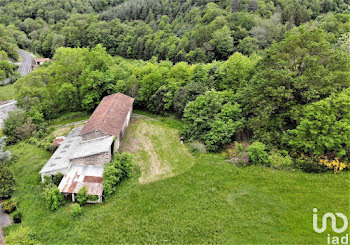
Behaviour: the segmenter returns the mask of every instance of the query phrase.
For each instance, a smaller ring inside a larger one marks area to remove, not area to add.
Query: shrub
[[[329,169],[333,170],[335,174],[336,174],[348,168],[348,165],[344,162],[342,162],[338,159],[340,158],[336,158],[332,160],[331,160],[327,158],[322,158],[324,159],[320,159],[320,164],[327,167]]]
[[[293,162],[291,157],[289,156],[287,152],[281,151],[283,152],[277,151],[271,151],[270,155],[268,158],[268,162],[269,160],[270,167],[277,169],[287,168],[291,166]]]
[[[48,187],[45,191],[45,195],[47,207],[52,211],[57,210],[60,206],[64,204],[64,198],[62,192],[61,194],[59,190],[56,185],[51,187]]]
[[[0,165],[6,165],[11,162],[12,158],[11,152],[9,150],[5,151],[5,149],[4,149],[6,145],[6,137],[1,137],[0,140]]]
[[[3,129],[3,133],[7,136],[7,142],[11,143],[15,143],[20,139],[21,135],[17,134],[20,133],[17,129],[19,128],[26,123],[27,119],[27,116],[25,112],[21,110],[16,110],[14,111],[9,112],[8,116],[4,121]]]
[[[251,162],[257,165],[257,164],[264,165],[269,165],[268,154],[266,151],[266,145],[262,143],[257,141],[253,143],[248,147],[248,155],[250,159]]]
[[[198,141],[194,141],[190,143],[189,142],[189,146],[192,152],[206,153],[207,151],[206,146],[202,143]]]
[[[13,172],[8,169],[8,168],[1,165],[0,166],[0,199],[7,198],[11,197],[12,194],[15,189],[15,182],[13,174]]]
[[[38,241],[36,240],[36,236],[30,231],[28,227],[21,226],[20,225],[18,229],[11,232],[10,233],[9,235],[5,237],[5,244],[10,245],[34,245],[38,244]]]
[[[302,154],[301,156],[295,159],[295,165],[302,170],[309,173],[317,173],[326,172],[327,170],[327,166],[320,164],[319,161],[318,157],[312,157]]]
[[[22,213],[19,211],[17,211],[13,213],[12,212],[11,216],[13,220],[14,223],[21,223],[22,221]]]
[[[123,179],[131,177],[133,172],[133,166],[132,155],[131,155],[127,153],[123,153],[121,154],[117,153],[117,155],[116,153],[112,162],[106,165],[104,172],[103,181],[104,192],[104,196],[107,197],[111,196],[115,191],[116,187]]]
[[[1,206],[2,206],[2,210],[6,213],[9,213],[7,214],[14,212],[17,208],[17,202],[16,202],[12,200],[8,200],[4,202],[3,202]]]
[[[58,173],[54,176],[53,175],[53,180],[52,180],[55,185],[58,186],[63,178],[65,176],[60,172]]]
[[[78,192],[76,198],[77,202],[81,205],[82,205],[82,206],[86,204],[88,198],[87,189],[84,185]]]
[[[98,196],[94,195],[88,195],[87,200],[90,201],[97,201],[98,200]]]
[[[75,218],[81,215],[82,214],[82,210],[81,206],[77,203],[76,203],[72,205],[71,208],[71,212],[73,217]]]

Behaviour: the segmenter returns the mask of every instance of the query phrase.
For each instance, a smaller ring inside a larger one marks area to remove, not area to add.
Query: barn
[[[123,135],[129,124],[132,113],[134,99],[121,93],[117,93],[104,97],[93,113],[84,127],[74,128],[64,140],[60,144],[57,149],[45,165],[40,172],[42,181],[48,176],[52,177],[60,172],[65,174],[58,188],[61,192],[75,200],[75,195],[84,185],[88,191],[88,195],[96,196],[96,202],[102,202],[103,186],[103,178],[104,165],[111,161],[114,152],[118,151]]]

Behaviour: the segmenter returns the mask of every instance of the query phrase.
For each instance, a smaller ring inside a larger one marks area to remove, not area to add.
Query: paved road
[[[7,117],[10,111],[17,109],[17,101],[13,100],[11,100],[4,104],[0,105],[0,128],[2,128],[4,121]]]
[[[2,229],[7,226],[11,225],[12,221],[10,215],[7,214],[2,211],[1,204],[0,205],[0,245],[4,244],[4,236],[3,231]]]
[[[27,52],[23,50],[19,49],[18,52],[22,58],[22,61],[19,66],[19,73],[22,75],[20,76],[24,76],[32,71],[32,67],[33,59],[32,55]]]
[[[22,59],[22,62],[20,63],[13,63],[19,65],[19,67],[18,72],[22,75],[20,76],[24,76],[32,71],[32,67],[33,59],[32,55],[27,52],[23,50],[19,49],[18,52]],[[8,84],[10,81],[10,79],[8,78],[3,81],[0,82],[2,84]]]

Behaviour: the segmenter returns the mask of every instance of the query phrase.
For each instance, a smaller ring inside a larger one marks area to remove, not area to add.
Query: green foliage
[[[104,197],[108,198],[109,197],[115,192],[116,188],[117,185],[123,180],[132,176],[134,166],[132,158],[132,155],[125,153],[119,154],[121,153],[116,153],[111,163],[109,163],[105,166],[103,180],[104,193]]]
[[[3,202],[1,205],[3,212],[8,213],[8,214],[14,212],[17,208],[17,202],[11,199],[8,200]]]
[[[267,50],[265,55],[258,64],[256,73],[243,90],[239,92],[245,115],[249,115],[248,125],[254,133],[256,138],[260,141],[280,146],[283,133],[286,130],[295,128],[297,117],[304,105],[323,99],[349,86],[350,82],[349,62],[350,56],[338,49],[334,49],[333,45],[329,41],[332,36],[319,29],[307,26],[303,26],[298,28],[295,28],[288,33],[283,41],[277,43]]]
[[[320,164],[319,159],[318,157],[312,156],[300,155],[302,156],[296,157],[295,162],[295,166],[300,169],[308,173],[320,173],[328,171],[327,166]]]
[[[9,28],[4,26],[5,25],[0,24],[0,41],[1,39],[0,46],[0,51],[3,51],[7,54],[2,53],[1,57],[1,60],[4,60],[0,62],[5,62],[4,61],[6,57],[7,56],[13,60],[17,60],[18,56],[17,50],[18,48],[16,44],[16,42],[13,31]],[[7,61],[6,64],[7,62],[10,67],[10,65]]]
[[[64,176],[61,172],[59,172],[55,175],[54,175],[52,180],[53,184],[55,184],[57,186],[59,185]]]
[[[16,185],[13,173],[10,169],[4,166],[0,165],[0,199],[9,198],[13,193],[16,187]]]
[[[235,91],[246,85],[251,77],[253,69],[255,66],[256,61],[245,56],[239,53],[235,53],[225,62],[223,64],[220,68],[220,74],[222,77],[222,82],[218,85],[221,90],[227,89],[231,89]]]
[[[12,231],[9,235],[5,237],[5,243],[9,245],[36,245],[39,243],[36,239],[36,238],[35,234],[32,233],[29,228],[21,225],[16,230]]]
[[[289,156],[287,152],[283,151],[282,152],[276,151],[271,151],[269,157],[268,155],[268,159],[270,167],[277,169],[286,169],[292,167],[293,161],[291,157]]]
[[[48,209],[52,211],[53,211],[57,210],[60,206],[64,204],[64,198],[62,193],[60,193],[59,188],[58,190],[57,186],[53,186],[46,188],[45,192],[46,204]]]
[[[34,124],[32,118],[27,115],[25,111],[21,110],[17,109],[19,110],[10,111],[7,118],[5,119],[3,128],[3,132],[7,137],[6,141],[12,144],[17,142],[23,140],[30,138],[32,136],[38,131],[39,127],[37,124]]]
[[[19,211],[17,211],[13,213],[12,212],[11,216],[14,223],[21,223],[22,221],[22,213]]]
[[[82,215],[82,210],[81,206],[77,203],[73,204],[72,204],[70,208],[71,209],[71,213],[74,218],[76,218]]]
[[[78,192],[76,196],[76,200],[81,206],[85,205],[88,199],[87,189],[86,186],[83,186]]]
[[[256,141],[249,146],[247,150],[249,158],[252,163],[256,165],[269,165],[269,154],[268,156],[266,145],[263,144],[263,143]]]
[[[294,129],[289,131],[285,138],[293,149],[293,150],[303,152],[312,155],[317,155],[321,156],[325,155],[341,157],[348,159],[350,158],[350,90],[348,89],[340,93],[335,94],[323,100],[305,106],[301,112],[297,127]]]
[[[242,118],[240,106],[232,101],[232,97],[230,93],[222,92],[218,92],[214,90],[210,90],[203,95],[198,96],[196,100],[188,103],[185,109],[184,117],[183,119],[185,123],[185,135],[187,139],[202,140],[210,151],[215,151],[224,145],[231,142],[232,137],[244,126],[244,119]]]

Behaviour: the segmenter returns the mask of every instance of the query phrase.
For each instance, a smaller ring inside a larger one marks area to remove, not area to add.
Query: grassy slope
[[[0,86],[0,101],[5,101],[10,100],[15,98],[15,92],[16,92],[13,84],[9,84],[11,85]]]
[[[146,242],[151,243],[159,242],[164,243],[227,243],[244,244],[248,243],[271,244],[326,244],[326,234],[316,234],[312,229],[312,208],[316,207],[322,212],[346,212],[348,208],[349,180],[349,172],[338,175],[328,174],[307,174],[299,172],[284,172],[256,166],[238,168],[225,162],[222,156],[215,154],[194,155],[188,164],[195,164],[183,174],[146,184],[140,184],[137,177],[121,184],[117,192],[108,202],[101,205],[92,205],[85,207],[83,216],[76,220],[71,217],[67,207],[61,208],[56,212],[51,212],[46,209],[39,182],[38,172],[49,157],[49,153],[34,146],[22,144],[10,148],[20,158],[13,166],[19,187],[15,195],[20,200],[20,208],[24,215],[24,224],[29,226],[38,236],[43,244],[68,243],[95,244],[123,242],[136,243]],[[153,135],[150,139],[156,152],[164,150],[166,144],[161,144],[162,138],[155,139]],[[171,135],[174,129],[161,122],[147,122],[146,124],[158,125],[163,131],[168,129]],[[173,152],[183,152],[182,146],[177,139],[171,145]],[[126,135],[126,144],[134,134],[131,132]],[[137,130],[138,126],[131,126],[130,131]],[[141,154],[142,149],[134,154]],[[174,161],[169,158],[173,167]],[[14,228],[5,229],[6,232]]]

